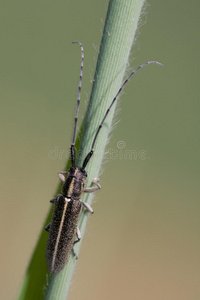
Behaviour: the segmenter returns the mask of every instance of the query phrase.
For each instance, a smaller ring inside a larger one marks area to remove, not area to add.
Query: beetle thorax
[[[80,168],[76,167],[72,167],[68,170],[68,174],[65,181],[63,185],[62,192],[63,196],[75,200],[79,200],[83,192],[84,188],[84,186],[87,176],[86,172]]]

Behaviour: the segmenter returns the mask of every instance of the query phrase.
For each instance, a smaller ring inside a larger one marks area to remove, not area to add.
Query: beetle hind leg
[[[73,255],[77,261],[78,257],[73,247],[72,250],[71,250]]]
[[[81,239],[81,234],[79,229],[78,226],[76,230],[77,239],[78,240],[74,241],[74,244],[78,243]]]
[[[77,239],[78,240],[74,241],[74,245],[80,241],[81,239],[81,234],[79,229],[78,226],[76,232],[77,238]],[[73,247],[72,249],[72,253],[77,261],[78,257]]]

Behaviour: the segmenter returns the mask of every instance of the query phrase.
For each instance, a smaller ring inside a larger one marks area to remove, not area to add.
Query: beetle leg
[[[76,232],[78,240],[80,241],[81,237],[80,229],[77,227],[77,232]]]
[[[78,239],[75,241],[74,240],[74,244],[78,243],[81,239],[81,234],[79,229],[77,226],[76,234]],[[75,259],[78,259],[78,257],[74,249],[75,248],[72,248],[72,252],[75,257]]]
[[[66,179],[64,175],[65,174],[69,172],[62,171],[58,173],[58,175],[62,182],[65,182]]]
[[[77,227],[76,231],[77,239],[78,240],[74,241],[74,245],[75,244],[81,240],[81,234],[79,228]]]
[[[51,225],[51,224],[50,222],[45,228],[45,229],[48,233]]]
[[[89,193],[95,192],[96,191],[100,189],[101,187],[101,185],[99,183],[99,178],[94,178],[94,180],[92,181],[96,186],[91,187],[87,188],[84,189],[84,192]]]
[[[87,203],[80,200],[82,204],[89,212],[93,214],[94,212],[90,205]]]
[[[75,252],[74,248],[72,248],[72,251],[71,249],[73,256],[74,254],[76,261],[78,258],[78,257],[76,253]]]

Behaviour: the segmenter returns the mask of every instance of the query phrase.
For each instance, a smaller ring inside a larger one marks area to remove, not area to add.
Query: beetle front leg
[[[84,192],[87,193],[91,193],[96,191],[100,189],[101,187],[101,185],[99,183],[99,178],[94,178],[94,180],[92,181],[96,186],[91,187],[87,188],[84,189]]]
[[[68,171],[62,171],[58,173],[58,175],[62,182],[65,182],[66,178],[64,175],[65,174],[69,175],[68,174]]]

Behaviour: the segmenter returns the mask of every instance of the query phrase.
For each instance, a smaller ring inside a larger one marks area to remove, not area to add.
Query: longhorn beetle
[[[124,82],[109,106],[97,130],[93,140],[90,152],[87,154],[81,167],[77,167],[75,161],[75,144],[77,124],[82,80],[82,76],[84,56],[83,45],[79,42],[72,42],[79,44],[81,49],[81,62],[78,94],[76,112],[75,116],[73,138],[70,150],[72,167],[70,167],[68,171],[59,172],[59,177],[63,183],[62,194],[58,194],[55,199],[53,199],[49,202],[54,203],[54,209],[51,223],[46,226],[45,228],[49,233],[46,250],[46,259],[49,272],[55,274],[61,271],[67,262],[71,252],[77,257],[73,248],[74,244],[80,241],[81,237],[80,231],[77,226],[82,206],[83,206],[91,213],[93,213],[93,209],[85,202],[81,201],[81,195],[84,193],[91,193],[101,188],[98,177],[93,180],[93,186],[84,188],[87,176],[85,169],[89,161],[93,154],[96,141],[104,122],[117,98],[126,84],[136,72],[146,65],[153,63],[163,65],[156,61],[150,61],[140,66],[134,71],[130,75]],[[74,239],[77,234],[77,240]]]

